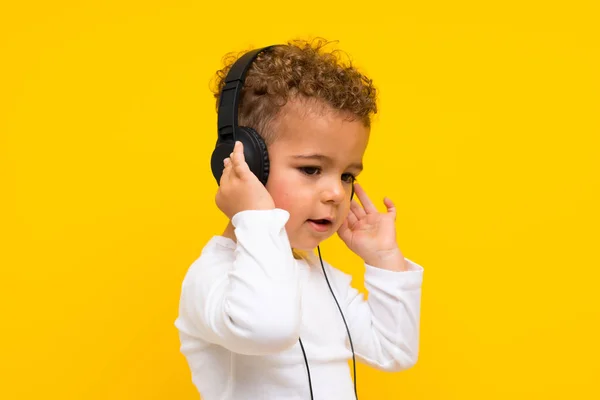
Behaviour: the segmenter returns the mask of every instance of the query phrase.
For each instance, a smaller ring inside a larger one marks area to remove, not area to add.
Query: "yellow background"
[[[546,2],[340,2],[247,2],[119,1],[85,2],[59,0],[51,2],[4,2],[0,9],[0,166],[1,286],[0,399],[197,399],[174,327],[182,276],[212,234],[219,233],[226,222],[213,203],[216,187],[209,170],[209,157],[216,138],[216,113],[208,84],[226,52],[318,35],[335,40],[380,87],[380,104],[361,182],[376,202],[389,195],[397,203],[399,242],[406,256],[424,266],[421,351],[416,367],[393,375],[358,366],[360,399],[600,399],[599,190],[600,49],[597,2],[569,1],[560,6]],[[356,276],[356,285],[362,288],[361,263],[334,237],[321,247],[328,260]]]

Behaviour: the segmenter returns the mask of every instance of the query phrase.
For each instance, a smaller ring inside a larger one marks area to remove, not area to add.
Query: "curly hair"
[[[350,60],[344,64],[340,50],[325,51],[324,47],[331,42],[318,38],[312,41],[300,40],[292,40],[283,46],[277,46],[259,55],[248,70],[241,95],[238,114],[239,124],[253,128],[259,132],[268,145],[277,138],[272,129],[272,122],[286,103],[293,99],[316,100],[319,105],[326,105],[345,114],[352,120],[358,119],[368,128],[371,123],[371,114],[377,114],[377,92],[371,80],[357,70]],[[230,53],[223,58],[225,66],[216,72],[216,85],[212,90],[216,99],[216,106],[218,111],[220,93],[224,85],[224,80],[232,65],[241,55]]]

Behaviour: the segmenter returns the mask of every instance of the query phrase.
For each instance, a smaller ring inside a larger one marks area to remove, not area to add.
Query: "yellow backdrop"
[[[391,374],[358,367],[360,399],[600,399],[599,256],[599,109],[600,105],[598,11],[593,2],[570,1],[559,7],[543,1],[489,4],[485,2],[287,2],[120,1],[86,2],[59,0],[51,2],[4,2],[0,9],[0,172],[1,281],[0,399],[197,399],[174,327],[180,286],[186,270],[210,236],[221,231],[225,221],[214,204],[215,186],[208,163],[216,135],[216,116],[209,83],[224,53],[316,35],[335,40],[375,82],[380,90],[380,113],[376,119],[361,181],[378,204],[386,194],[397,202],[399,242],[406,256],[425,266],[419,364],[407,371]],[[327,259],[356,276],[356,285],[362,289],[361,264],[335,237],[321,247]]]

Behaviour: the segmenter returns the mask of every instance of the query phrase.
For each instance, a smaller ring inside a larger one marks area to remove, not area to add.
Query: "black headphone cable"
[[[357,400],[358,400],[357,388],[356,373],[356,363],[354,349],[353,344],[348,326],[343,313],[334,293],[327,276],[321,255],[320,248],[318,245],[317,247],[320,261],[322,268],[327,284],[339,310],[347,332],[352,353],[353,367],[353,378],[355,396]],[[303,344],[299,337],[299,342],[302,350],[307,370],[309,385],[311,400],[314,400],[310,371],[307,358]]]

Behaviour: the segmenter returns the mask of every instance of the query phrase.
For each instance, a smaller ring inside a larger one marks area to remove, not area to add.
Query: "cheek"
[[[277,208],[285,209],[286,210],[291,211],[291,206],[292,208],[294,203],[293,194],[293,184],[290,184],[290,181],[279,174],[274,173],[269,176],[266,187],[268,192],[270,193]]]

